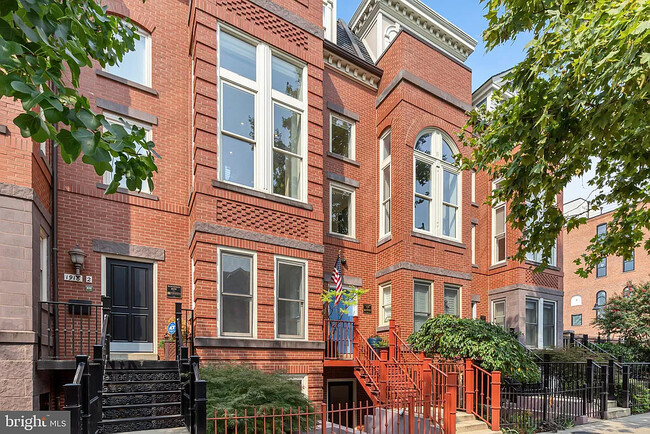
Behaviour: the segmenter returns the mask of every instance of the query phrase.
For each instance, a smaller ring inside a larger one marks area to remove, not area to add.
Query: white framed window
[[[339,115],[330,114],[330,152],[352,159],[355,159],[355,127],[356,123]]]
[[[537,251],[535,252],[526,252],[526,260],[536,263],[541,263],[543,259],[543,255],[541,251]],[[549,266],[557,266],[557,239],[551,251],[551,256],[549,260]]]
[[[455,157],[458,151],[454,143],[448,135],[437,129],[423,131],[415,142],[414,159],[414,230],[420,231],[455,240],[461,240],[461,201],[462,181]]]
[[[628,261],[627,259],[623,258],[623,272],[625,272],[634,271],[635,267],[635,252],[633,249],[631,257]]]
[[[380,148],[380,208],[380,238],[391,234],[391,131],[389,128],[380,138],[379,148]]]
[[[391,309],[392,291],[392,287],[390,282],[388,282],[379,286],[379,303],[380,307],[379,324],[381,326],[388,325],[389,321],[391,318]]]
[[[103,114],[107,122],[111,124],[122,125],[129,133],[133,126],[145,129],[145,141],[153,141],[152,125],[139,122],[133,119],[110,112],[105,111]],[[112,182],[114,175],[114,171],[110,172],[106,171],[103,176],[103,180],[104,184],[109,184]],[[148,182],[144,181],[141,185],[141,192],[146,193],[151,193]],[[124,175],[120,181],[119,187],[127,188],[126,178]],[[144,150],[139,144],[135,151],[140,155],[144,153]],[[111,166],[115,169],[116,164],[118,164],[118,160],[112,157],[111,162]]]
[[[304,396],[308,397],[308,374],[281,374],[282,377],[299,387]]]
[[[557,302],[542,299],[527,297],[525,307],[525,322],[526,326],[525,333],[525,344],[530,347],[539,348],[546,348],[556,345],[557,313]]]
[[[336,43],[337,39],[337,32],[336,19],[337,15],[336,8],[336,0],[323,0],[323,16],[324,38],[332,42]]]
[[[136,83],[146,86],[151,87],[152,83],[152,50],[151,35],[138,27],[136,34],[140,37],[134,41],[135,49],[124,54],[122,61],[114,65],[107,65],[104,70],[112,74]]]
[[[255,337],[256,333],[256,253],[236,249],[218,248],[218,288],[219,330],[221,336],[246,337]]]
[[[218,172],[219,180],[306,202],[307,168],[307,108],[306,85],[307,69],[304,65],[269,46],[220,24],[218,35],[218,97],[219,103]]]
[[[353,237],[355,236],[355,189],[346,187],[338,184],[330,183],[330,225],[329,229],[330,233]]]
[[[476,265],[476,225],[472,225],[471,228],[471,253],[472,265]]]
[[[505,323],[506,315],[506,304],[505,300],[500,300],[498,301],[494,301],[492,305],[492,321],[494,324],[499,326],[505,330],[506,328],[506,321]]]
[[[576,295],[571,297],[570,304],[572,306],[578,306],[582,305],[582,298],[580,295]]]
[[[478,306],[478,302],[474,301],[472,301],[471,304],[471,318],[473,319],[477,319],[478,317],[478,311],[477,313]]]
[[[414,315],[413,330],[414,332],[418,331],[427,320],[432,317],[432,297],[433,293],[432,288],[432,282],[415,279],[414,284],[414,303],[413,307]]]
[[[472,203],[476,203],[476,171],[472,169],[471,174],[471,201]]]
[[[444,284],[444,313],[460,317],[461,316],[460,305],[460,292],[461,290],[459,286],[450,284]]]
[[[39,268],[40,276],[40,301],[49,301],[49,255],[48,242],[49,238],[46,232],[41,228],[40,233],[40,264]]]
[[[492,205],[492,263],[493,265],[502,263],[506,261],[506,220],[507,216],[506,211],[506,204],[503,202],[498,202]],[[498,182],[493,182],[493,190],[498,189]]]
[[[282,339],[307,339],[307,334],[307,261],[293,258],[275,257],[275,289],[276,337]]]

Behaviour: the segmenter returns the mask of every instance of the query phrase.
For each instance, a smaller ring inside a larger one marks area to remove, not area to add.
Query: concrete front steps
[[[631,409],[629,408],[617,407],[617,404],[615,400],[608,400],[608,409],[606,415],[606,419],[609,420],[629,416],[631,415]]]
[[[459,434],[463,433],[482,434],[492,434],[495,432],[490,429],[486,423],[482,421],[477,418],[473,414],[469,414],[461,411],[457,411],[456,416],[456,432]]]

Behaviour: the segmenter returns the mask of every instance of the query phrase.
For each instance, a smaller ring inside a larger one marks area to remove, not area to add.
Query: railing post
[[[65,401],[64,410],[69,411],[71,419],[71,433],[82,433],[81,390],[81,384],[70,383],[65,385],[64,386],[64,397]]]
[[[358,316],[354,316],[353,319],[353,356],[354,360],[358,360],[359,358],[359,345],[360,345],[358,329],[359,324],[359,320]]]
[[[608,370],[606,366],[602,366],[600,374],[604,378],[604,382],[602,385],[600,397],[600,407],[601,419],[605,420],[607,418],[608,400],[608,393],[607,389],[608,379]]]
[[[586,347],[588,347],[588,342],[589,344],[588,338],[588,334],[583,334],[582,339],[582,344]]]
[[[622,386],[622,407],[626,408],[630,407],[630,390],[629,386],[630,372],[630,365],[623,365]]]
[[[593,385],[594,387],[593,359],[588,358],[586,364],[586,376],[587,398],[587,402],[592,403],[593,401]]]
[[[175,320],[176,324],[175,341],[176,356],[176,360],[180,360],[181,345],[182,333],[182,302],[176,302],[175,307]]]
[[[389,360],[395,360],[396,354],[397,339],[396,338],[396,324],[394,319],[390,319],[389,322]]]
[[[431,416],[432,394],[432,371],[431,367],[432,359],[426,357],[423,362],[423,411],[425,419],[429,419]]]
[[[91,395],[90,385],[89,356],[85,355],[78,355],[76,358],[76,366],[83,362],[84,366],[81,381],[81,406],[82,428],[82,432],[87,433],[89,432],[89,425],[90,409],[89,407]]]
[[[494,431],[500,431],[501,400],[501,371],[493,371],[491,374],[492,383],[491,381],[491,409],[492,413],[491,422],[491,429]]]
[[[569,335],[569,347],[573,347],[575,344],[575,334],[574,332],[570,332]]]
[[[111,297],[107,296],[101,296],[102,304],[102,323],[104,320],[104,316],[108,314],[108,324],[106,338],[106,361],[110,361],[110,344],[112,340],[112,315],[111,317],[112,304]],[[102,325],[103,328],[103,322]]]
[[[614,382],[615,374],[615,369],[614,360],[610,359],[608,363],[608,383],[607,387],[608,393],[608,399],[613,400],[615,399],[615,380]]]
[[[413,395],[410,395],[408,399],[408,433],[411,434],[415,434],[415,400]]]
[[[473,361],[470,359],[466,359],[465,364],[465,402],[466,412],[471,415],[474,411],[473,404],[474,406],[474,395],[475,391],[474,389],[475,383],[474,374],[475,374]]]
[[[445,404],[445,434],[456,434],[456,423],[457,401],[457,388],[458,374],[455,372],[449,372],[448,374]]]
[[[326,425],[327,427],[327,405],[324,401],[321,404],[321,425],[322,423],[321,430],[321,434],[326,434],[327,432]]]
[[[543,361],[544,362],[542,371],[543,377],[543,385],[546,390],[549,386],[550,382],[550,354],[544,354]]]
[[[388,360],[388,350],[381,350],[380,353],[379,378],[379,384],[380,392],[379,396],[380,402],[387,402],[388,382],[388,370],[387,366]]]

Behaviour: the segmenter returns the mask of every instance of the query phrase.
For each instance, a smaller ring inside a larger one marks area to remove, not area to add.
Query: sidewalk
[[[650,434],[650,413],[646,413],[610,420],[597,420],[594,422],[574,427],[566,430],[558,431],[557,434],[602,434],[606,433],[619,434],[635,433],[636,434]]]

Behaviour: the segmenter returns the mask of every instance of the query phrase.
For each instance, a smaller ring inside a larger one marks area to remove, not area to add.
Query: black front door
[[[107,295],[111,297],[112,307],[112,342],[111,347],[112,351],[137,352],[153,352],[153,265],[149,263],[144,263],[112,259],[107,259]]]

